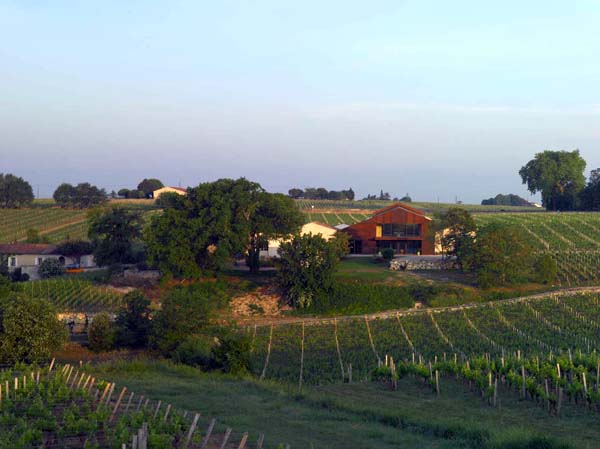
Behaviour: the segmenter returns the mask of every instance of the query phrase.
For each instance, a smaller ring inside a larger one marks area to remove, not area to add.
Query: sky
[[[287,192],[290,187],[354,188],[358,197],[384,190],[397,197],[409,193],[413,200],[475,203],[499,193],[514,193],[536,200],[524,188],[517,171],[539,151],[579,149],[591,170],[600,166],[600,2],[590,1],[378,1],[328,0],[278,1],[132,0],[126,1],[0,0],[0,171],[25,177],[43,197],[49,197],[60,182],[91,182],[107,189],[132,188],[144,177],[157,177],[170,185],[190,186],[224,177],[245,177],[259,182],[269,191]]]

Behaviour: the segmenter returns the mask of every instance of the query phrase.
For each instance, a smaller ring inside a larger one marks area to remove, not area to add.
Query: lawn
[[[242,380],[223,375],[202,373],[196,369],[153,361],[103,363],[93,368],[96,373],[133,391],[187,410],[199,411],[205,416],[217,418],[237,431],[248,431],[253,442],[262,431],[266,434],[267,447],[276,447],[280,443],[289,443],[292,448],[401,448],[405,449],[428,448],[541,448],[568,447],[586,449],[596,448],[600,437],[597,413],[566,405],[561,419],[549,416],[543,407],[530,401],[519,401],[516,393],[502,390],[500,396],[501,408],[490,407],[464,386],[451,379],[442,379],[442,396],[437,399],[430,389],[413,379],[401,379],[398,391],[393,392],[377,384],[367,383],[344,384],[306,388],[298,395],[297,387],[251,380]],[[564,446],[550,445],[525,446],[525,441],[545,435],[569,444]]]

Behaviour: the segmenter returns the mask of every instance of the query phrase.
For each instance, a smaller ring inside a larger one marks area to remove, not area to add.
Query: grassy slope
[[[566,405],[562,419],[550,417],[544,408],[529,401],[520,402],[513,392],[501,391],[501,409],[495,409],[482,402],[472,393],[450,379],[442,379],[442,398],[436,399],[429,389],[412,379],[401,380],[399,391],[391,392],[375,384],[332,385],[304,390],[302,395],[294,394],[297,388],[202,373],[194,369],[155,362],[120,363],[100,365],[94,369],[105,378],[126,386],[132,391],[171,403],[180,408],[202,412],[204,416],[218,417],[237,431],[249,431],[254,441],[259,432],[265,432],[270,447],[281,442],[289,443],[294,448],[445,448],[526,448],[523,444],[512,446],[506,445],[507,440],[522,442],[535,436],[546,435],[569,443],[569,447],[585,449],[597,447],[600,436],[596,414]],[[528,446],[533,447],[558,447],[554,446]]]

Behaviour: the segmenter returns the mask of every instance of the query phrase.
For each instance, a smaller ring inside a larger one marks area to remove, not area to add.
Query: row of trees
[[[532,194],[541,192],[543,206],[550,210],[600,210],[600,169],[592,170],[590,177],[587,182],[584,173],[586,162],[581,156],[579,150],[569,151],[546,151],[536,154],[519,172],[523,182]]]
[[[293,188],[288,191],[288,195],[292,198],[297,199],[332,200],[355,200],[355,194],[352,188],[345,190],[336,191],[334,190],[328,190],[322,187],[317,188],[304,188],[306,189]]]
[[[88,208],[95,207],[104,203],[107,201],[107,195],[105,190],[86,182],[87,183],[80,183],[74,186],[68,183],[63,183],[54,191],[53,198],[58,205],[65,208]]]
[[[371,194],[369,194],[363,199],[368,200],[393,201],[408,202],[412,202],[412,198],[410,197],[408,193],[404,196],[399,198],[397,197],[393,197],[393,199],[389,193],[390,192],[385,192],[381,190],[379,195]]]

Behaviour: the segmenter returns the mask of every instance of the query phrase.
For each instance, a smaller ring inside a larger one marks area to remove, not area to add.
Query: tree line
[[[288,196],[295,199],[331,200],[355,200],[355,193],[351,187],[347,190],[342,190],[338,191],[332,190],[328,190],[322,187],[316,188],[309,187],[304,189],[297,188],[293,188],[288,191]]]

